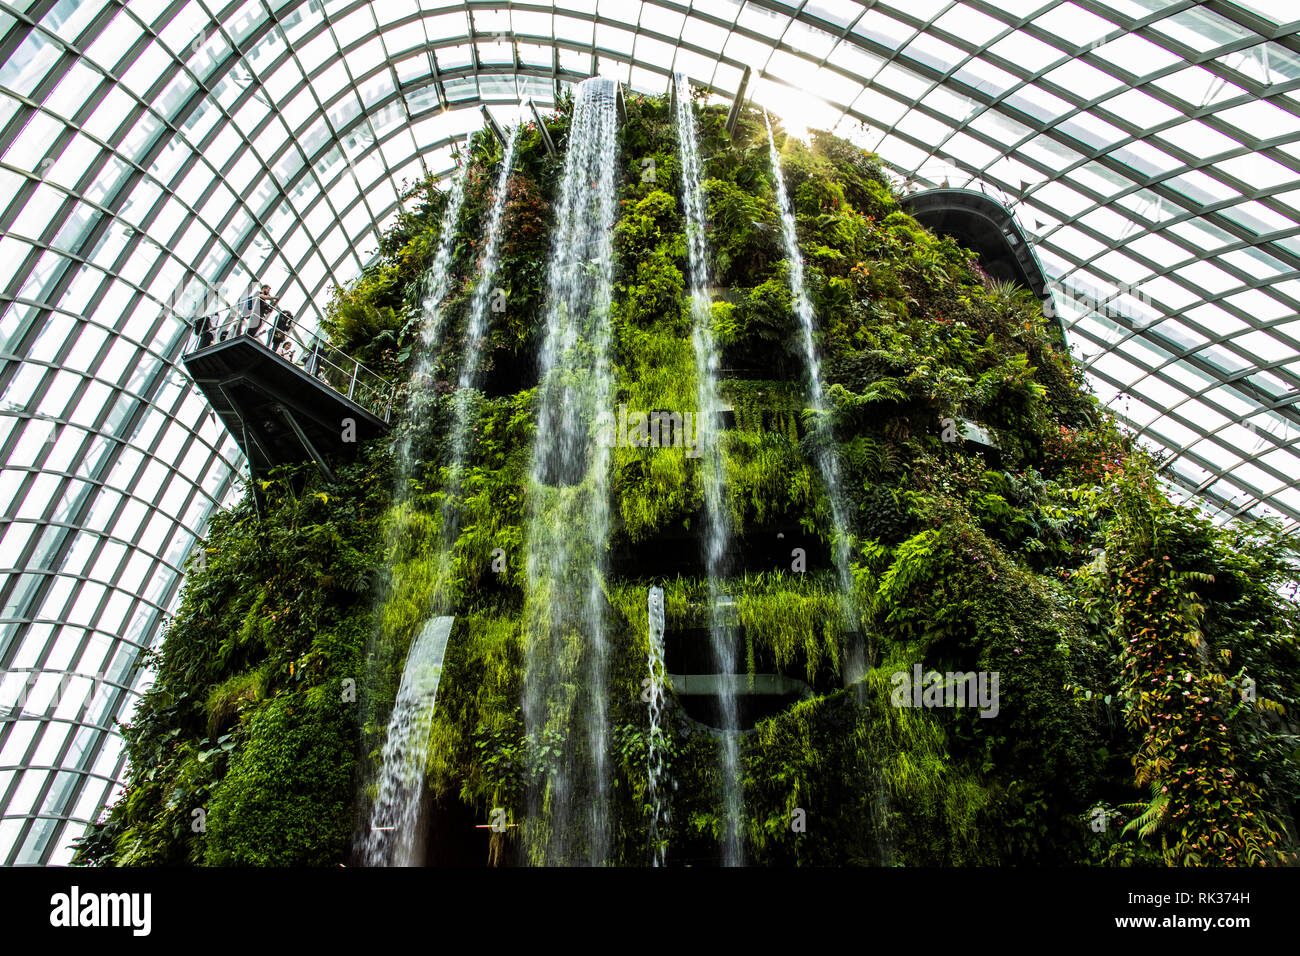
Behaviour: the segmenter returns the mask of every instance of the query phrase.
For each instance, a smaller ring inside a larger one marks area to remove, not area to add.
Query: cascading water
[[[404,498],[407,492],[407,480],[415,468],[413,432],[425,418],[434,393],[431,379],[432,365],[441,338],[444,314],[442,304],[450,288],[451,276],[450,267],[458,224],[464,199],[468,163],[464,163],[452,183],[450,194],[440,222],[439,241],[435,256],[424,276],[420,333],[420,348],[410,376],[407,427],[395,448],[398,470],[398,495]]]
[[[367,865],[412,865],[412,834],[417,830],[429,730],[441,664],[452,617],[431,617],[409,650],[403,680],[390,720],[382,758],[379,789],[362,855]],[[447,590],[460,512],[456,506],[464,464],[467,457],[471,407],[469,392],[477,383],[482,362],[481,348],[487,325],[488,304],[496,271],[506,190],[518,135],[518,127],[511,132],[505,151],[488,220],[488,238],[480,265],[480,282],[472,297],[458,390],[454,402],[451,460],[441,511],[441,544],[430,610],[447,610],[452,599]],[[426,284],[422,349],[412,381],[410,426],[419,427],[431,396],[426,380],[435,351],[442,320],[441,300],[448,292],[450,253],[464,193],[464,174],[459,176],[443,220],[440,244]],[[399,462],[403,478],[414,473],[409,441]],[[430,665],[438,668],[429,681],[418,676]],[[435,654],[436,664],[428,665],[422,658]]]
[[[411,645],[398,694],[389,722],[378,789],[363,847],[363,860],[367,866],[419,866],[419,823],[432,721],[446,646],[454,618],[445,616],[431,619]]]
[[[666,676],[664,657],[664,593],[661,587],[650,587],[648,591],[648,656],[649,684],[648,689],[649,729],[647,755],[647,797],[650,808],[649,838],[653,866],[664,866],[666,859],[666,842],[660,826],[668,823],[668,808],[661,792],[664,782],[664,732],[660,725],[663,712]]]
[[[452,182],[440,222],[438,247],[423,279],[419,351],[410,376],[407,415],[394,443],[395,469],[395,500],[400,508],[410,505],[409,484],[418,464],[414,437],[424,421],[434,394],[430,374],[443,331],[443,302],[451,286],[451,264],[459,220],[463,205],[468,164],[464,164]],[[416,649],[438,619],[432,620],[410,646],[398,701],[394,704],[378,774],[379,792],[372,810],[372,829],[360,836],[362,860],[368,865],[409,865],[409,842],[395,850],[393,840],[410,840],[411,831],[417,828],[424,760],[407,759],[413,732],[418,743],[418,724],[409,713],[404,713],[400,694],[413,665],[418,663]],[[367,674],[363,691],[368,709],[376,699],[376,686],[397,662],[393,636],[376,629],[370,638],[367,650]],[[386,543],[390,552],[397,548],[409,525],[401,520],[389,524]],[[396,584],[391,575],[386,580],[381,602],[391,598]],[[428,717],[432,717],[432,697]],[[374,713],[375,722],[383,718]]]
[[[607,860],[610,836],[607,700],[608,642],[602,586],[610,521],[608,494],[609,449],[591,425],[608,412],[611,396],[610,324],[616,149],[616,83],[597,76],[577,85],[551,252],[545,339],[540,358],[539,414],[528,495],[525,684],[523,707],[526,732],[536,754],[556,755],[529,791],[529,823],[525,835],[531,861],[538,863],[601,865]],[[586,751],[578,747],[580,727]]]
[[[739,763],[739,714],[733,686],[728,677],[736,671],[734,632],[722,615],[723,583],[731,537],[730,511],[725,495],[722,448],[717,434],[721,408],[718,396],[719,357],[712,334],[702,170],[689,84],[681,73],[674,74],[676,127],[682,168],[683,205],[685,213],[693,323],[692,341],[696,366],[699,444],[703,450],[702,475],[705,503],[705,527],[703,547],[709,587],[710,633],[716,665],[722,680],[718,698],[722,727],[720,742],[724,820],[723,863],[729,867],[743,864],[742,818],[743,802]]]
[[[498,266],[503,217],[508,198],[509,179],[515,156],[520,127],[516,126],[510,129],[495,183],[488,220],[487,239],[479,266],[480,279],[471,301],[470,313],[465,336],[465,358],[458,381],[458,388],[463,391],[477,386],[482,365],[482,343],[487,330],[487,316]],[[462,459],[467,436],[463,430],[463,413],[458,415],[457,449]]]
[[[819,428],[826,429],[826,407],[820,376],[820,365],[813,338],[815,319],[813,308],[805,287],[803,261],[798,242],[795,219],[785,184],[769,118],[764,111],[770,153],[770,161],[776,187],[783,228],[783,239],[789,267],[789,281],[801,332],[801,340],[808,380],[808,400]],[[850,546],[846,504],[840,477],[839,462],[828,434],[822,434],[816,444],[815,458],[830,504],[832,524],[833,556],[843,598],[845,623],[853,633],[857,627],[853,583],[849,564]],[[844,669],[845,684],[853,684],[865,671],[866,663],[861,648],[855,644],[849,647]]]
[[[798,244],[795,219],[785,184],[769,118],[764,111],[772,167],[783,225],[783,238],[790,271],[790,285],[802,334],[801,338],[808,377],[809,403],[821,428],[825,428],[825,403],[820,377],[820,366],[813,339],[814,312],[805,287],[802,256]],[[817,442],[815,455],[831,508],[834,560],[841,589],[844,626],[852,635],[860,621],[849,563],[850,542],[846,507],[839,472],[839,463],[829,435],[823,433]],[[888,832],[888,797],[878,767],[863,767],[869,788],[870,810],[878,860],[884,865],[892,865],[892,848]],[[854,685],[870,666],[859,640],[853,639],[846,650],[843,677],[846,686]]]
[[[498,267],[503,217],[507,199],[509,176],[513,164],[520,126],[510,129],[498,173],[487,223],[487,237],[479,267],[479,280],[472,297],[465,335],[464,356],[453,404],[453,429],[449,467],[441,510],[441,546],[434,601],[435,607],[446,608],[453,597],[447,592],[461,514],[458,504],[464,468],[467,459],[472,411],[472,390],[478,386],[481,375],[483,345],[488,325],[489,306]]]

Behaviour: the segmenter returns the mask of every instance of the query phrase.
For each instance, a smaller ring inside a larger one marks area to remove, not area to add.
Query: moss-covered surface
[[[747,859],[754,864],[1274,864],[1291,859],[1300,776],[1295,737],[1300,678],[1295,609],[1286,588],[1291,543],[1262,527],[1220,530],[1166,500],[1152,463],[1093,401],[1031,297],[987,280],[968,252],[927,232],[901,210],[874,157],[821,133],[807,145],[777,134],[816,311],[830,421],[850,509],[854,595],[842,595],[828,562],[748,571],[731,582],[749,661],[806,682],[813,696],[760,723],[742,744]],[[433,606],[456,608],[427,767],[437,806],[464,805],[484,824],[494,807],[521,821],[529,782],[552,769],[565,731],[527,741],[520,712],[526,643],[523,541],[536,401],[529,373],[541,330],[557,162],[547,158],[536,129],[524,130],[511,183],[500,285],[509,305],[491,318],[488,391],[475,396],[470,461],[455,499],[448,501],[448,428],[477,253],[499,146],[475,137],[444,335],[432,366],[441,391],[427,420],[399,426],[413,437],[419,466],[399,490],[387,441],[375,442],[331,484],[302,468],[272,477],[264,519],[247,501],[213,521],[157,663],[158,677],[127,734],[132,767],[128,790],[80,850],[83,863],[320,864],[346,862],[363,818],[404,651]],[[736,427],[721,434],[733,527],[750,544],[777,527],[830,541],[830,509],[814,465],[798,344],[762,116],[747,114],[728,138],[720,108],[699,111],[714,277],[713,329]],[[700,528],[701,464],[678,449],[618,448],[612,459],[615,572],[606,583],[613,637],[610,688],[615,863],[648,863],[646,586],[663,585],[669,631],[707,624],[707,585],[692,568],[650,578],[636,564]],[[622,133],[614,322],[616,406],[693,411],[696,393],[675,138],[665,101],[632,96]],[[338,344],[402,378],[417,346],[423,273],[436,243],[442,195],[422,183],[369,271],[333,299],[328,330]],[[669,697],[666,737],[672,813],[665,833],[670,864],[716,860],[721,822],[716,740]],[[892,675],[923,671],[998,673],[999,711],[896,706]],[[874,666],[856,686],[843,687],[845,609],[856,607]],[[994,461],[951,439],[961,417],[984,423],[1003,450]],[[492,834],[479,862],[523,862],[520,829]],[[447,513],[460,516],[449,550],[441,526]],[[549,123],[561,145],[569,119],[563,109]]]

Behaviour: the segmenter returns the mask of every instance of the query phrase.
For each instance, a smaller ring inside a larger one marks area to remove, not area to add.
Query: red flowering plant
[[[1126,726],[1140,736],[1139,748],[1132,758],[1136,785],[1150,790],[1151,801],[1124,805],[1133,815],[1123,830],[1145,840],[1161,835],[1161,856],[1168,865],[1272,865],[1284,861],[1285,831],[1260,780],[1253,777],[1230,724],[1244,689],[1223,670],[1232,653],[1219,642],[1219,654],[1212,657],[1207,632],[1207,598],[1216,582],[1215,574],[1186,567],[1197,555],[1179,556],[1177,543],[1197,536],[1192,519],[1168,506],[1151,473],[1125,478],[1114,488],[1117,516],[1107,533],[1106,552],[1115,603],[1113,633],[1119,645],[1120,693]],[[1276,702],[1250,694],[1249,706],[1258,712],[1282,710]],[[1112,860],[1131,850],[1121,842],[1112,848]]]
[[[1044,472],[1077,480],[1081,483],[1103,484],[1109,479],[1120,477],[1124,471],[1126,458],[1132,453],[1131,443],[1108,422],[1096,427],[1072,428],[1062,425],[1047,429],[1043,439]]]

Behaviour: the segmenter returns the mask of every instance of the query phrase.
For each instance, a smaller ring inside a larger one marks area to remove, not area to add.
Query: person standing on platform
[[[213,344],[214,332],[210,314],[197,317],[195,321],[195,333],[198,339],[197,349],[201,349]]]
[[[250,334],[255,334],[261,324],[260,313],[260,298],[258,294],[250,291],[250,294],[239,302],[239,312],[240,322],[236,329],[236,335],[241,331]]]
[[[309,351],[305,353],[303,367],[305,372],[309,375],[317,377],[322,377],[321,361],[323,352],[319,338],[313,340]]]
[[[241,313],[247,316],[248,321],[245,333],[256,338],[263,331],[263,327],[271,312],[275,310],[278,298],[271,295],[269,284],[262,284],[257,294],[251,294],[241,302]]]
[[[275,306],[275,313],[272,330],[272,346],[277,352],[281,352],[294,321],[294,316]]]
[[[255,321],[250,322],[249,335],[256,336],[263,331],[263,325],[270,321],[271,313],[277,311],[278,297],[272,296],[269,284],[262,284],[254,304]]]

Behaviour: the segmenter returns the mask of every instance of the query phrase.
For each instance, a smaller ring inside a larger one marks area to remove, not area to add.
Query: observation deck
[[[902,208],[924,226],[941,235],[948,236],[977,255],[981,268],[994,279],[1012,281],[1031,290],[1040,301],[1049,302],[1051,294],[1046,275],[1031,245],[1011,213],[1001,202],[978,190],[965,188],[941,188],[925,190],[905,196],[901,201]],[[1061,331],[1061,345],[1065,343],[1064,330],[1057,317],[1057,324]]]
[[[351,456],[361,442],[386,432],[393,412],[393,384],[343,352],[327,345],[319,335],[297,333],[287,314],[271,307],[262,317],[239,315],[234,308],[197,319],[197,328],[182,359],[186,369],[246,455],[256,491],[258,478],[277,465],[311,459],[327,479],[334,480],[332,463],[342,456]]]
[[[697,723],[716,730],[725,728],[723,698],[730,695],[734,700],[737,731],[746,732],[754,729],[758,721],[775,716],[801,700],[815,696],[812,688],[803,680],[780,673],[775,661],[760,648],[754,648],[756,671],[750,674],[747,665],[749,647],[744,628],[734,623],[722,628],[720,638],[731,647],[734,670],[730,673],[720,672],[715,656],[710,628],[701,627],[667,631],[664,635],[665,675],[686,715]]]

